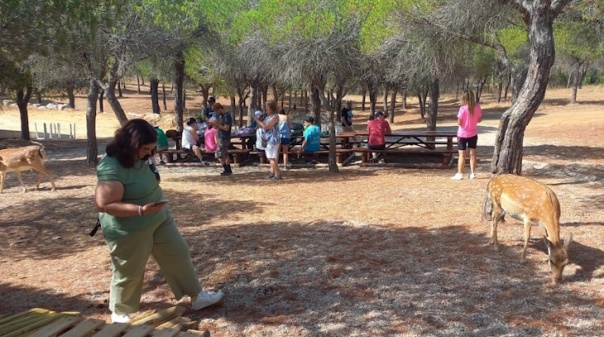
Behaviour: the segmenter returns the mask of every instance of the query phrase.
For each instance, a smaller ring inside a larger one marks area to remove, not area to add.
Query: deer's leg
[[[526,261],[526,252],[528,244],[530,238],[531,226],[531,220],[525,217],[524,220],[524,243],[523,250],[522,250],[520,262],[523,263]]]
[[[495,203],[493,203],[493,210],[492,217],[491,230],[490,239],[489,243],[494,245],[494,249],[498,252],[499,248],[497,237],[497,225],[504,213],[500,206]]]
[[[15,174],[22,187],[22,192],[24,193],[26,192],[26,188],[22,180],[22,178],[20,172],[16,170],[17,171],[14,171]]]
[[[42,177],[43,175],[47,176],[52,186],[52,188],[53,192],[56,188],[54,181],[54,178],[51,172],[46,169],[44,169],[46,168],[42,166],[40,167],[35,167],[33,168],[39,172],[39,176],[38,181],[36,187],[36,189],[38,189],[40,184],[42,181]]]
[[[0,193],[2,193],[4,185],[5,178],[6,172],[0,172]]]

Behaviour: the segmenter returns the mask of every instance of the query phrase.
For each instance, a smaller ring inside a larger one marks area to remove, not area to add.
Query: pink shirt
[[[376,119],[369,121],[367,125],[367,129],[369,136],[368,143],[371,145],[385,145],[385,135],[390,129],[389,124],[386,120],[378,118],[374,118]]]
[[[213,128],[205,130],[204,135],[205,150],[209,152],[215,152],[217,148],[217,144],[215,138],[216,132],[217,134],[217,129],[213,127]]]
[[[469,138],[473,137],[477,135],[477,125],[482,117],[482,111],[480,106],[477,102],[474,107],[474,115],[470,116],[468,108],[468,105],[461,106],[459,111],[457,117],[459,121],[459,125],[457,133],[457,136],[461,138]]]

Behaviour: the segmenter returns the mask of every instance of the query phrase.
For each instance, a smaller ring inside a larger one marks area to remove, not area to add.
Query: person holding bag
[[[281,139],[280,140],[278,109],[277,104],[273,99],[266,102],[266,116],[263,122],[258,117],[254,115],[254,118],[258,126],[258,128],[262,130],[260,134],[262,138],[266,157],[269,161],[270,165],[270,171],[267,179],[280,180],[282,179],[280,170],[278,165],[279,151]]]
[[[153,171],[148,162],[156,146],[157,136],[152,126],[143,119],[134,119],[129,121],[116,131],[114,140],[106,147],[106,154],[100,161],[97,167],[98,182],[95,192],[95,200],[104,237],[110,253],[112,269],[109,304],[112,323],[128,323],[131,319],[131,315],[139,310],[144,278],[145,267],[150,256],[154,257],[174,295],[177,300],[189,295],[193,310],[198,310],[218,302],[223,299],[224,293],[203,290],[195,271],[187,244],[178,230],[165,200],[160,185],[159,173]]]

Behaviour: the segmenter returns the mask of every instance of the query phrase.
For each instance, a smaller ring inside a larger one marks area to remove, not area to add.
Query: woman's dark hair
[[[129,168],[133,167],[136,159],[136,152],[144,145],[157,142],[157,135],[152,125],[142,119],[131,119],[115,132],[114,140],[107,146],[106,150],[107,156],[116,157],[120,163],[125,168]]]

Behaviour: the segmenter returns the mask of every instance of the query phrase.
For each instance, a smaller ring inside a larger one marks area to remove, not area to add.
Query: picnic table
[[[386,147],[384,150],[370,150],[367,148],[353,148],[353,152],[358,152],[362,154],[362,163],[370,163],[371,152],[386,156],[430,155],[442,156],[442,165],[447,166],[452,162],[453,156],[458,151],[454,146],[454,140],[457,136],[456,130],[437,130],[433,131],[427,130],[401,130],[393,132],[385,137]],[[354,133],[357,137],[369,137],[368,131],[358,131]]]
[[[248,148],[247,143],[249,139],[255,137],[255,134],[248,134],[244,135],[231,135],[231,143],[234,147],[228,151],[233,158],[233,164],[241,165],[245,156],[247,156],[252,149]],[[191,151],[187,152],[182,149],[182,133],[175,130],[168,130],[166,133],[167,137],[174,142],[174,147],[162,152],[166,157],[168,163],[172,163],[181,159],[181,155],[189,154],[193,155]],[[203,155],[213,156],[215,152],[202,151]]]

